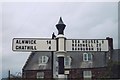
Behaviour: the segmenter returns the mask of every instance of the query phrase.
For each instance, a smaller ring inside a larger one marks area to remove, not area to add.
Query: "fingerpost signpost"
[[[64,30],[66,26],[63,22],[61,16],[60,19],[57,25],[56,26],[57,30],[58,28],[58,34],[55,38],[55,35],[52,39],[50,38],[13,38],[12,45],[12,50],[14,51],[25,52],[40,51],[49,51],[53,53],[54,51],[57,55],[58,61],[58,78],[65,78],[64,71],[64,58],[68,50],[69,51],[73,51],[71,52],[78,51],[86,51],[84,52],[91,51],[107,51],[109,50],[108,39],[67,39],[64,35]]]

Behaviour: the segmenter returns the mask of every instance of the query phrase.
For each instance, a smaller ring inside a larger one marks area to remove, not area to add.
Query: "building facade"
[[[108,37],[106,37],[106,40],[108,40],[108,51],[101,51],[101,49],[96,51],[75,51],[68,51],[65,53],[64,60],[64,70],[65,78],[69,80],[78,79],[95,79],[106,78],[110,78],[109,71],[109,62],[113,60],[114,61],[115,61],[116,55],[113,54],[118,53],[120,52],[115,52],[117,51],[113,49],[113,39]],[[22,70],[22,77],[26,79],[37,79],[42,78],[47,79],[58,78],[58,74],[59,66],[57,54],[56,52],[44,52],[34,51],[33,53],[32,51],[24,66]],[[63,23],[60,19],[59,24],[63,24]],[[93,39],[93,41],[96,40],[95,43],[97,43],[97,40],[95,39]],[[87,50],[90,49],[86,47]],[[54,35],[54,39],[56,39],[55,37]],[[119,61],[117,60],[116,60],[117,62]],[[61,31],[60,33],[62,33]],[[74,45],[76,45],[75,43]],[[104,41],[103,42],[104,44]]]

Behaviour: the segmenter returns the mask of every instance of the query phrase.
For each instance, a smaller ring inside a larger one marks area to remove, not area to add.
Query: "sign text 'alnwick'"
[[[30,38],[31,39],[23,38],[25,39],[21,38],[16,38],[14,39],[13,40],[13,50],[16,51],[56,51],[56,40],[52,39],[36,39],[38,38],[34,39]]]
[[[32,50],[37,50],[36,46],[25,45],[23,46],[16,45],[16,50],[19,49]],[[36,40],[16,40],[16,44],[36,44]]]

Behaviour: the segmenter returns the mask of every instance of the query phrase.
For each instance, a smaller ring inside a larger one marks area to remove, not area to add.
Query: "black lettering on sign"
[[[81,50],[82,52],[82,47]]]
[[[49,41],[49,44],[51,44],[51,41]]]
[[[100,43],[98,41],[97,39],[97,43]]]
[[[95,44],[95,39],[94,42]]]
[[[74,49],[77,50],[77,48]]]
[[[77,46],[77,44],[74,45]]]
[[[85,49],[88,50],[88,48]]]
[[[16,48],[15,46],[16,50],[37,50],[37,47],[35,46],[16,46]]]
[[[84,39],[83,42],[84,44]]]
[[[51,46],[49,46],[49,50],[51,50]]]
[[[101,47],[100,50],[101,52]]]
[[[87,47],[90,47],[90,44],[87,44]]]
[[[85,40],[85,43],[87,43],[87,40]]]
[[[86,44],[86,47],[88,47],[88,44]]]
[[[19,42],[20,41],[16,40],[16,43],[19,44]]]
[[[91,49],[94,50],[94,48]]]
[[[36,44],[36,40],[16,40],[16,44]]]
[[[82,47],[82,44],[80,44],[80,47]]]
[[[93,44],[91,44],[91,47],[93,47]]]
[[[93,43],[93,40],[91,40],[91,43]]]
[[[75,40],[75,43],[77,43],[77,40]]]
[[[78,43],[78,48],[80,46]]]
[[[99,43],[100,48],[101,47],[101,43]]]
[[[85,45],[86,44],[83,44],[83,48]]]
[[[74,50],[74,48],[71,49]]]
[[[98,47],[97,43],[96,46],[97,47]]]
[[[51,44],[51,41],[49,40],[45,41],[48,43],[46,44]]]
[[[97,52],[99,49],[100,48],[97,48]]]
[[[85,51],[85,48],[83,48],[83,51]]]
[[[91,49],[92,48],[89,48],[89,52]]]
[[[72,43],[74,43],[74,40],[72,40]]]
[[[74,44],[71,45],[74,46]]]

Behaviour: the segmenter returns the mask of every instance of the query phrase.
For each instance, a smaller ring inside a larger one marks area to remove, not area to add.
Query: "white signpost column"
[[[64,35],[58,35],[57,38],[58,45],[57,43],[58,47],[57,45],[58,49],[57,51],[56,54],[57,52],[58,64],[58,78],[64,78],[64,57],[66,52],[65,49],[65,39]]]
[[[57,41],[57,50],[56,54],[57,52],[58,64],[58,77],[59,79],[64,78],[65,78],[64,71],[64,56],[66,52],[65,47],[66,49],[65,42],[66,44],[65,40],[66,42],[64,35],[64,30],[66,25],[64,24],[61,18],[60,19],[57,25],[56,26],[58,30],[58,35],[56,39]]]

